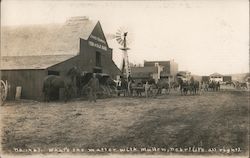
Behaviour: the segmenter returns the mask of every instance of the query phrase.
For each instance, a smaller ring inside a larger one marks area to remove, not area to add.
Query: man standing
[[[145,95],[147,99],[149,97],[148,94],[150,88],[150,84],[149,86],[148,81],[146,81],[146,83],[144,87],[145,89]]]
[[[92,102],[92,101],[96,102],[96,97],[97,99],[96,94],[99,89],[99,81],[97,77],[96,79],[96,75],[95,72],[91,78],[88,83],[89,91],[89,101]]]
[[[118,79],[117,86],[117,91],[118,91],[117,95],[120,96],[121,86],[121,79]]]

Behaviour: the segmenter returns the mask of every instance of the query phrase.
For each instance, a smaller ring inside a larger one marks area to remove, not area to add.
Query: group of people
[[[153,96],[158,94],[167,93],[168,90],[169,92],[170,87],[168,83],[169,82],[159,82],[155,83],[155,81],[147,81],[147,80],[139,82],[136,83],[135,81],[130,78],[128,81],[123,78],[120,78],[117,83],[117,92],[118,96],[122,95],[123,96],[142,96],[142,93],[144,93],[146,97]]]
[[[201,82],[201,88],[199,88],[203,91],[210,91],[208,90],[215,91],[219,91],[220,89],[220,82],[212,81],[208,81],[210,82]]]
[[[141,83],[135,83],[135,81],[130,78],[127,79],[129,80],[127,80],[122,77],[119,80],[118,78],[117,85],[117,95],[119,96],[123,95],[124,96],[132,96],[136,95],[141,96],[141,94],[144,90],[143,84]]]
[[[201,94],[208,91],[219,91],[220,89],[220,82],[212,81],[205,82],[203,81],[201,82],[193,80],[189,80],[191,81],[184,81],[180,83],[180,89],[182,93],[187,94],[189,90],[190,94]]]

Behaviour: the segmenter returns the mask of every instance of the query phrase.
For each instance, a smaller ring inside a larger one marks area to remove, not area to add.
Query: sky
[[[105,34],[115,34],[120,27],[128,31],[129,47],[130,49],[128,54],[130,62],[137,64],[143,64],[143,60],[173,60],[178,63],[179,70],[186,70],[198,75],[208,75],[217,72],[223,74],[244,73],[249,71],[249,4],[248,0],[200,0],[186,0],[146,1],[90,1],[68,0],[54,1],[50,0],[42,1],[37,0],[33,1],[29,0],[16,1],[12,0],[3,0],[1,3],[1,25],[26,25],[35,24],[64,23],[69,17],[76,16],[87,16],[91,19],[100,21]],[[108,39],[109,47],[113,48],[113,59],[118,67],[121,65],[122,55],[119,44],[113,39]]]

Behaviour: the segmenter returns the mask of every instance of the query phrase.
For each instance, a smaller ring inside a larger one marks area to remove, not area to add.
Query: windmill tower
[[[131,69],[129,64],[128,53],[127,51],[130,49],[127,47],[127,38],[128,32],[124,31],[123,32],[120,28],[118,31],[118,33],[117,31],[115,38],[116,36],[116,40],[122,47],[123,48],[119,48],[122,50],[123,54],[122,64],[122,68],[121,70],[124,75],[125,75],[128,79],[131,73]]]

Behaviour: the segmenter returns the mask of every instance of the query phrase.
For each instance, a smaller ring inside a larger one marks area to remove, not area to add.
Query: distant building
[[[248,81],[248,77],[250,77],[250,73],[238,73],[236,74],[230,74],[231,77],[232,75],[232,79],[233,81],[246,82]]]
[[[206,82],[206,83],[210,81],[210,76],[202,76],[201,81],[202,82]]]
[[[59,25],[32,26],[10,27],[2,27],[2,37],[1,41],[2,43],[1,52],[5,55],[1,59],[1,78],[8,81],[11,86],[8,96],[9,99],[14,99],[16,87],[21,85],[22,89],[21,98],[27,99],[40,100],[43,98],[42,88],[44,78],[48,75],[58,75],[62,77],[66,77],[67,73],[71,68],[76,67],[82,71],[80,72],[101,73],[107,73],[111,78],[115,79],[117,75],[121,75],[120,71],[112,59],[112,50],[108,45],[103,31],[100,22],[95,22],[83,17],[76,17],[68,20],[65,24]],[[19,56],[24,54],[27,56]]]
[[[210,77],[210,81],[222,82],[223,80],[223,75],[222,75],[218,73],[214,73],[209,76]]]
[[[183,80],[190,80],[191,76],[191,72],[187,71],[178,71],[177,76],[177,78],[181,78]]]
[[[157,82],[160,79],[165,79],[171,82],[176,80],[176,76],[178,71],[178,64],[172,60],[168,61],[144,61],[144,67],[131,67],[131,75],[133,79],[145,79],[143,80],[149,79],[153,79]]]
[[[223,82],[231,82],[232,80],[232,76],[223,76]]]
[[[202,76],[202,77],[201,81],[204,82],[214,81],[219,82],[228,82],[232,81],[232,76],[228,75],[223,75],[218,73],[214,73],[208,76]]]

